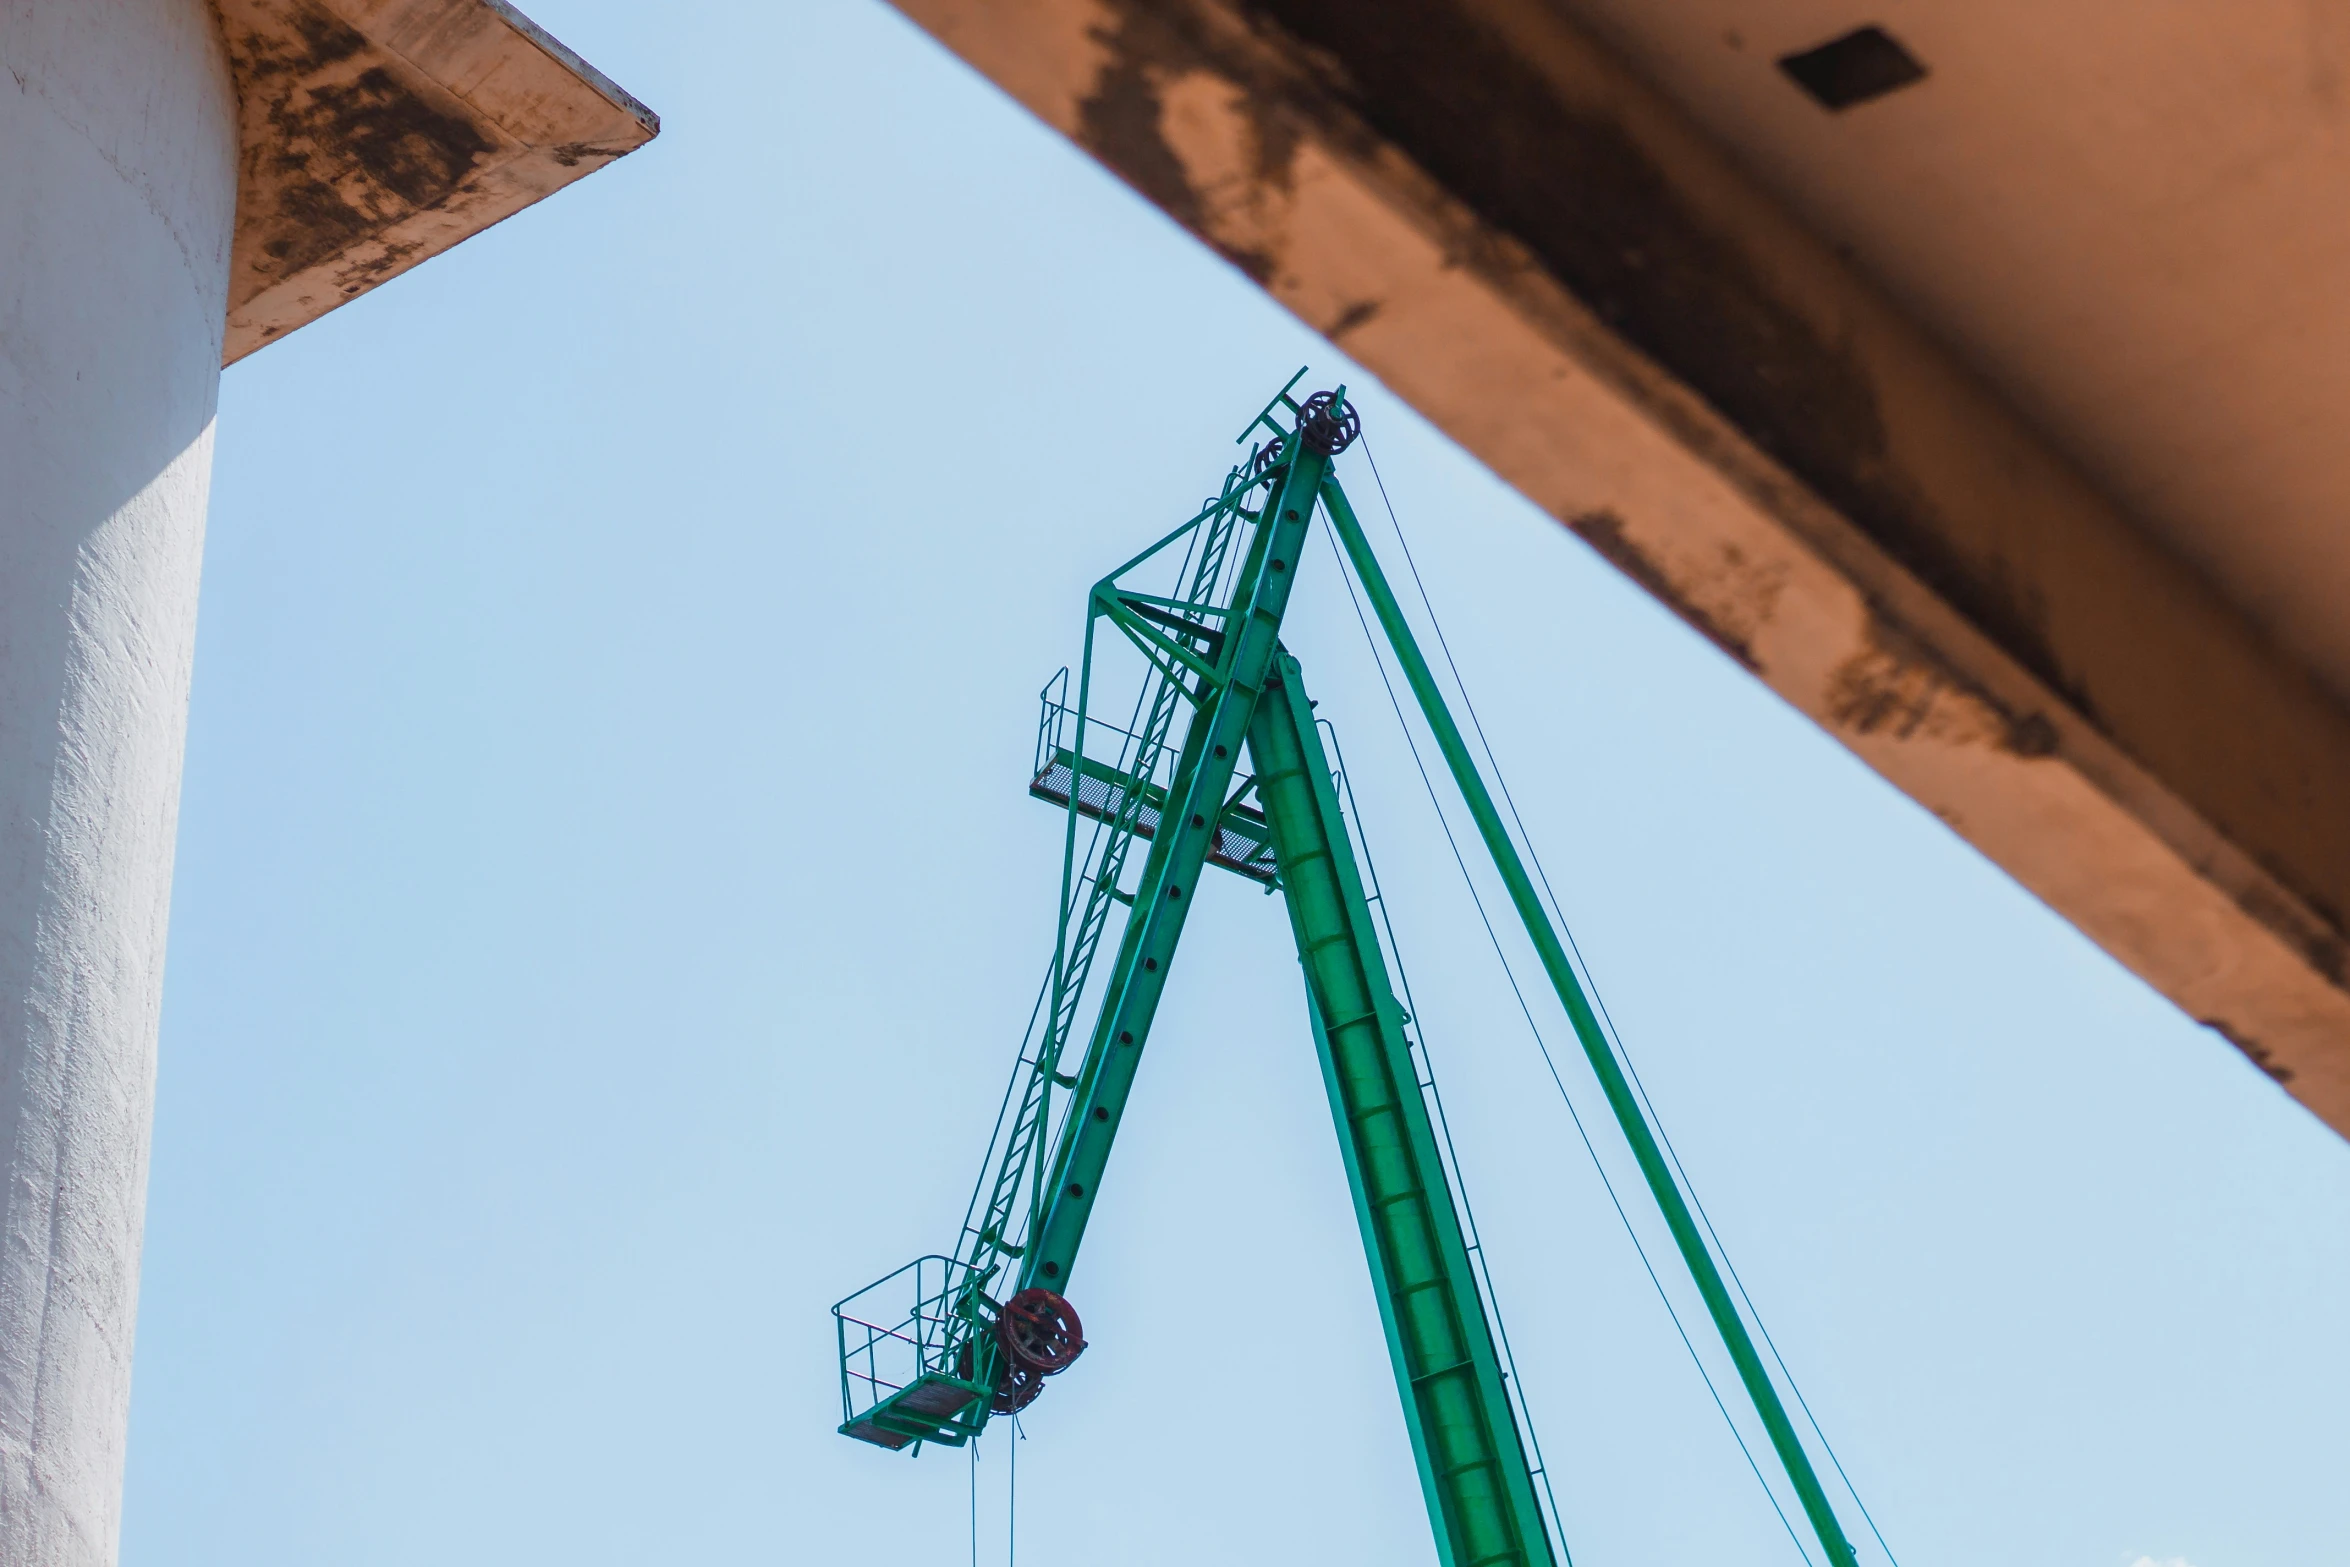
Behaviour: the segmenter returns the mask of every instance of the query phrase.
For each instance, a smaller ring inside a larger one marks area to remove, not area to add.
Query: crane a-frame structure
[[[1322,507],[1374,610],[1831,1567],[1855,1557],[1666,1160],[1333,469],[1360,429],[1343,389],[1294,399],[1299,372],[1240,436],[1252,451],[1197,515],[1094,585],[1073,704],[1066,671],[1047,687],[1031,791],[1066,810],[1060,925],[1054,953],[954,1254],[922,1258],[837,1305],[845,1434],[888,1449],[967,1443],[996,1415],[1020,1410],[1085,1348],[1066,1290],[1199,881],[1211,864],[1278,889],[1284,896],[1304,973],[1313,1031],[1421,1483],[1444,1567],[1547,1567],[1557,1559],[1490,1301],[1474,1265],[1405,1012],[1394,990],[1330,763],[1297,663],[1279,635],[1316,506]],[[1105,629],[1138,649],[1148,665],[1127,727],[1094,715],[1097,639]],[[1095,983],[1095,960],[1117,907],[1128,910],[1108,972]],[[1071,1048],[1087,1000],[1098,1004],[1081,1052]]]

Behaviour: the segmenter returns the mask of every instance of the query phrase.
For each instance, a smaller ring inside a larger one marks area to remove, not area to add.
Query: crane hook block
[[[1068,1368],[1087,1347],[1078,1314],[1063,1297],[1048,1289],[1033,1286],[1017,1292],[1003,1306],[996,1323],[996,1333],[1010,1363],[1039,1377],[1054,1375]]]

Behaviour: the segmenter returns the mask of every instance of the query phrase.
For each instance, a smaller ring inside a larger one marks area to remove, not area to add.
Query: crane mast
[[[890,1450],[966,1443],[994,1416],[1023,1409],[1086,1348],[1066,1291],[1200,878],[1211,864],[1282,892],[1306,982],[1308,1013],[1439,1557],[1446,1567],[1550,1567],[1556,1560],[1531,1461],[1413,1051],[1412,1023],[1397,999],[1299,662],[1279,640],[1292,582],[1317,505],[1324,510],[1379,619],[1832,1567],[1854,1556],[1470,756],[1332,469],[1360,428],[1343,388],[1295,400],[1298,373],[1241,434],[1251,451],[1197,515],[1094,585],[1073,705],[1066,670],[1045,688],[1031,792],[1066,811],[1059,925],[1053,956],[953,1254],[923,1257],[836,1305],[845,1434]],[[1145,668],[1126,728],[1096,716],[1097,634],[1106,627],[1141,654]],[[1128,910],[1112,962],[1097,984],[1092,970],[1115,906]],[[1086,1001],[1098,1003],[1081,1055],[1068,1057]],[[1164,573],[1167,592],[1144,591],[1147,574]]]

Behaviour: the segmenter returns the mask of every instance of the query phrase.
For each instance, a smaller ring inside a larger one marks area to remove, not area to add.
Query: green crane
[[[922,1257],[835,1306],[845,1435],[893,1450],[968,1443],[994,1416],[1021,1410],[1086,1347],[1066,1290],[1199,880],[1211,864],[1282,892],[1300,956],[1316,1045],[1439,1556],[1445,1567],[1548,1567],[1557,1560],[1491,1312],[1474,1265],[1414,1052],[1413,1024],[1395,995],[1327,753],[1296,660],[1279,640],[1292,582],[1318,504],[1355,571],[1831,1567],[1855,1558],[1664,1156],[1333,470],[1360,430],[1343,388],[1296,400],[1298,373],[1240,435],[1251,451],[1199,513],[1093,586],[1073,702],[1066,670],[1045,688],[1031,791],[1066,812],[1059,926],[1053,954],[953,1255]],[[1144,666],[1126,726],[1095,715],[1104,628],[1140,653]],[[1114,956],[1097,983],[1094,962],[1116,906],[1127,910]],[[1095,1021],[1079,1052],[1071,1045],[1087,1001]]]

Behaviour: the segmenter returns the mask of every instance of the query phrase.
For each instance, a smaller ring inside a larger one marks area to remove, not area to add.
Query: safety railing
[[[984,1423],[984,1384],[974,1381],[975,1367],[969,1363],[974,1334],[985,1325],[975,1271],[949,1257],[923,1256],[837,1303],[831,1310],[836,1322],[844,1432],[890,1448],[925,1439],[956,1445]]]

